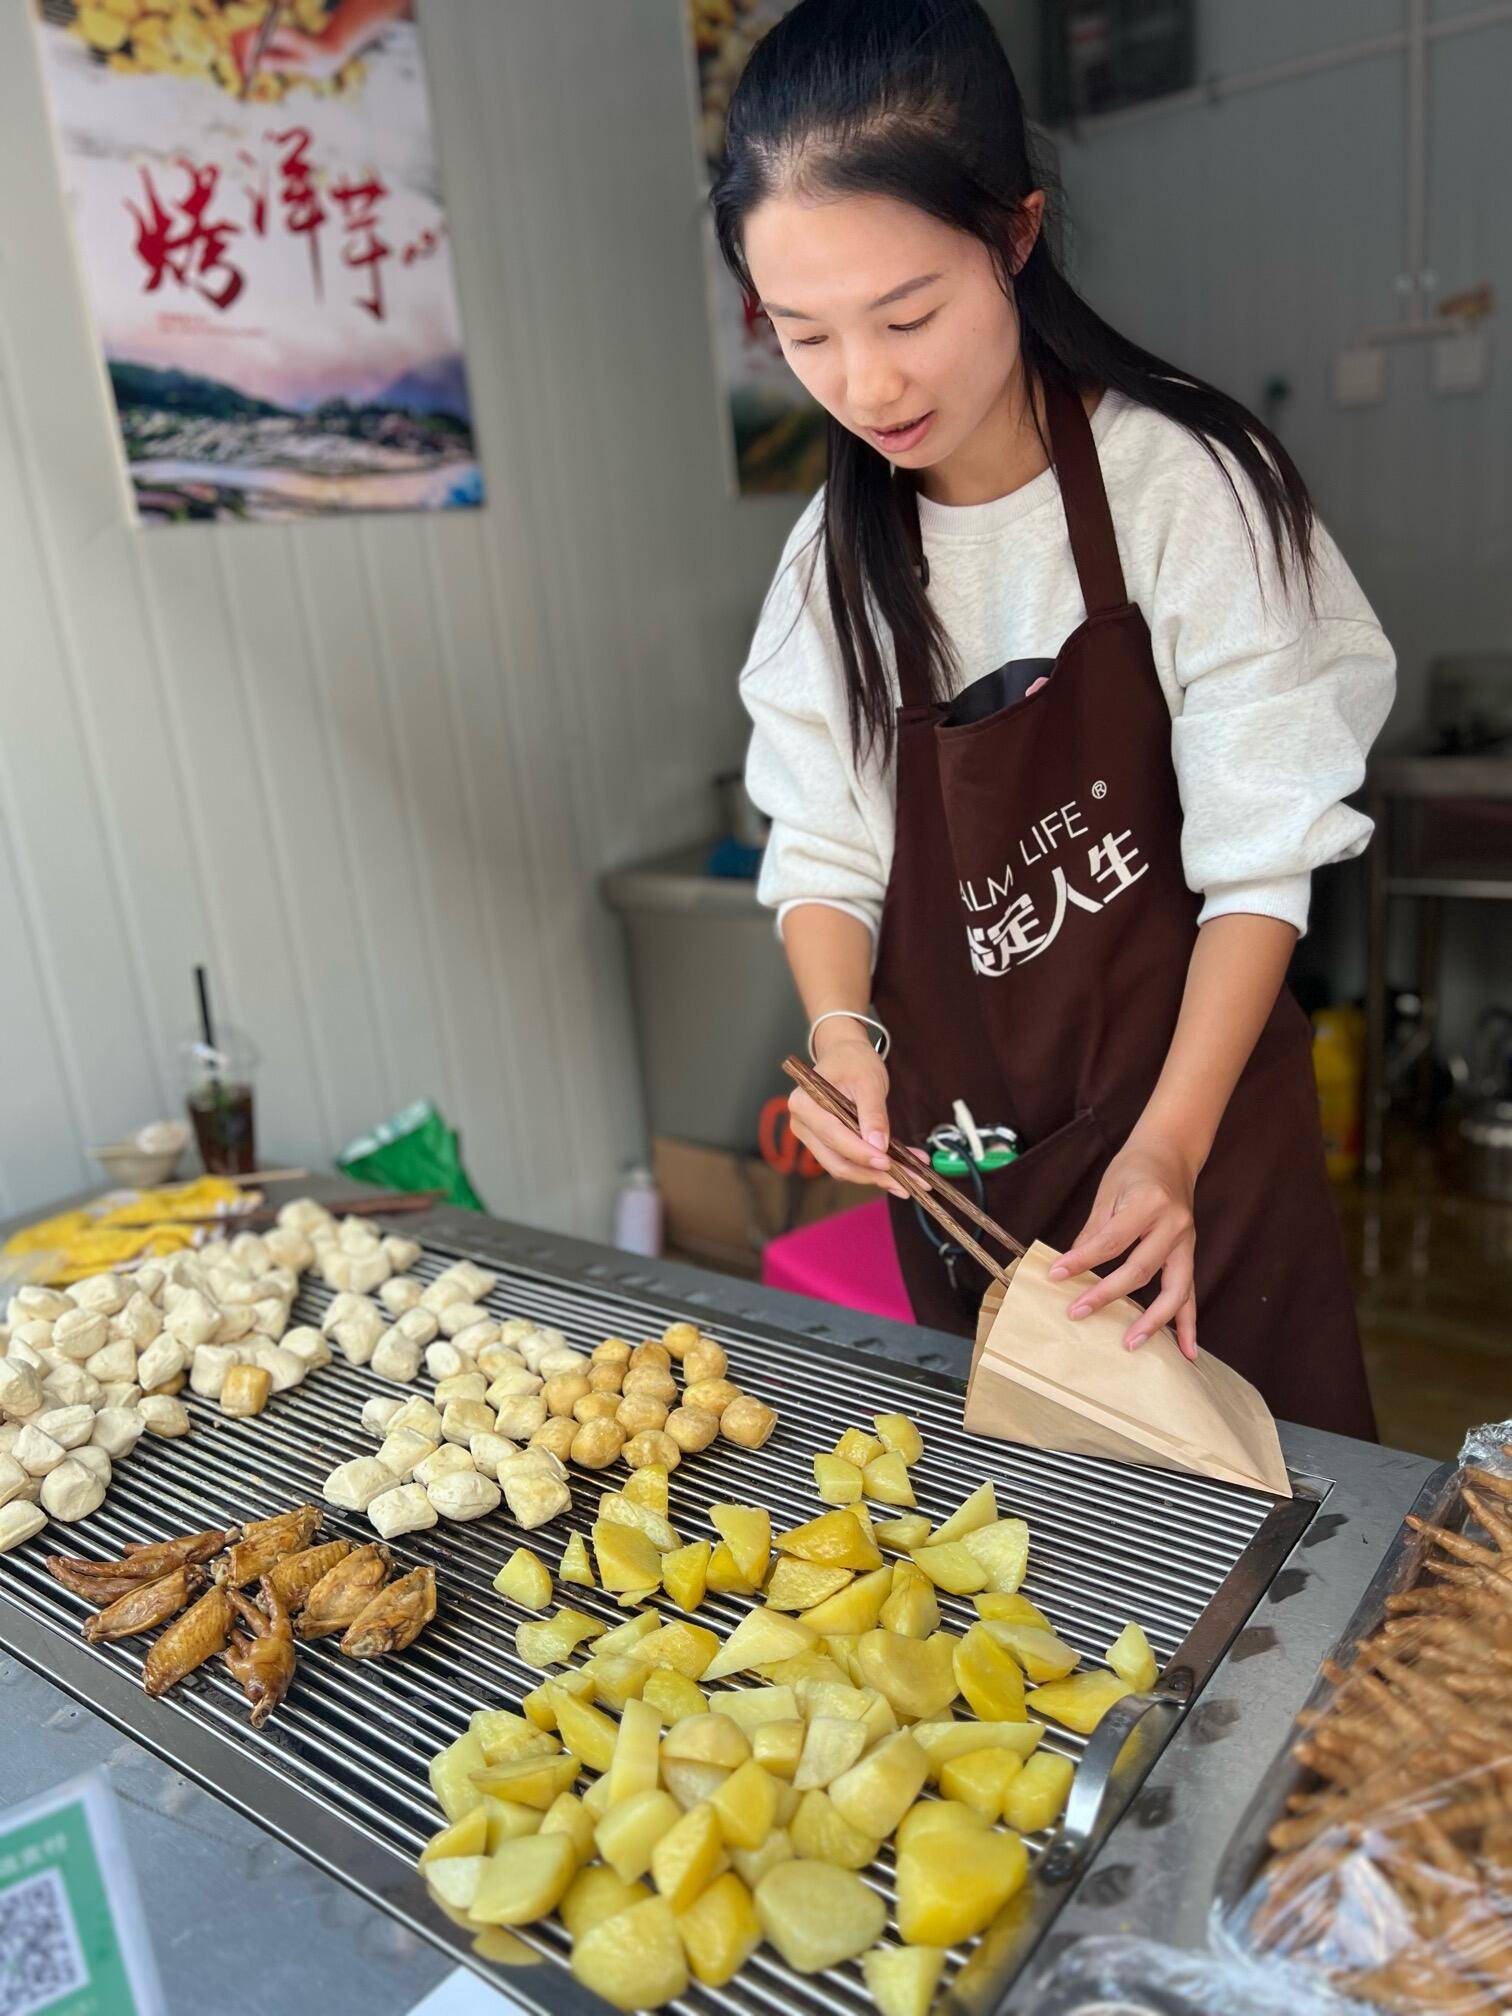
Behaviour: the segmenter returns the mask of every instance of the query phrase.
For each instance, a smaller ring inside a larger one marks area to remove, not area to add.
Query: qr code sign
[[[0,1892],[0,2016],[29,2016],[64,1996],[87,1986],[89,1982],[65,1886],[57,1869],[49,1868]]]

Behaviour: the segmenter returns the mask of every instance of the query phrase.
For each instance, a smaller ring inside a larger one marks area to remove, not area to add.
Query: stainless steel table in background
[[[15,1662],[0,1657],[0,1808],[99,1764],[115,1788],[171,2011],[255,2016],[280,2007],[332,2016],[401,2016],[448,1972],[450,1963],[390,1919]],[[1430,1467],[1426,1459],[1283,1425],[1281,1443],[1290,1467],[1333,1480],[1332,1492],[1097,1860],[1004,2009],[1032,2011],[1037,1976],[1078,1935],[1131,1930],[1185,1945],[1200,1945],[1218,1857],[1331,1643],[1342,1628]],[[694,1304],[716,1318],[763,1321],[861,1353],[965,1376],[966,1346],[958,1339],[824,1306],[700,1270],[634,1258],[594,1244],[488,1221],[488,1244],[515,1259]],[[469,1214],[439,1210],[405,1224],[418,1235],[461,1244],[480,1226]],[[342,1186],[326,1181],[296,1187],[329,1195]]]

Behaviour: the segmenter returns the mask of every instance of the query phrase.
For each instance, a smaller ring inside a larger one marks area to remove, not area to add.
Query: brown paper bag
[[[1170,1329],[1160,1330],[1134,1353],[1123,1348],[1122,1335],[1140,1311],[1123,1298],[1072,1324],[1065,1312],[1093,1275],[1053,1283],[1048,1269],[1062,1256],[1039,1241],[1013,1268],[1010,1286],[993,1285],[982,1304],[963,1419],[968,1431],[1034,1446],[1111,1458],[1222,1479],[1288,1497],[1292,1495],[1273,1418],[1260,1395],[1242,1376],[1206,1352],[1193,1365],[1181,1356]]]

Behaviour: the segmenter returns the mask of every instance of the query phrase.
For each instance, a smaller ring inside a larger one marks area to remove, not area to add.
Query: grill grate
[[[523,1537],[555,1568],[569,1532],[590,1532],[599,1492],[624,1482],[625,1471],[574,1472],[572,1511],[535,1535],[522,1535],[503,1509],[480,1522],[407,1535],[392,1544],[399,1569],[430,1561],[438,1575],[438,1618],[403,1657],[370,1665],[341,1660],[331,1640],[303,1648],[292,1695],[262,1731],[251,1730],[243,1697],[219,1661],[154,1703],[138,1687],[144,1640],[90,1648],[78,1636],[87,1608],[44,1572],[47,1551],[112,1555],[125,1542],[262,1516],[318,1496],[331,1467],[376,1448],[357,1418],[371,1394],[411,1392],[339,1361],[273,1401],[256,1422],[230,1421],[186,1391],[194,1432],[179,1442],[145,1438],[120,1469],[102,1510],[64,1535],[55,1527],[0,1562],[0,1643],[467,1963],[479,1967],[466,1938],[432,1910],[411,1864],[439,1820],[426,1775],[431,1754],[460,1732],[474,1707],[512,1704],[543,1677],[516,1657],[515,1628],[530,1615],[491,1590],[492,1574]],[[957,1383],[920,1370],[864,1360],[840,1348],[571,1276],[482,1255],[500,1274],[490,1311],[553,1324],[587,1349],[608,1334],[651,1335],[684,1314],[730,1349],[732,1376],[780,1410],[779,1429],[759,1453],[716,1443],[673,1473],[670,1514],[682,1538],[713,1537],[706,1508],[727,1499],[765,1504],[778,1531],[823,1511],[814,1494],[811,1457],[878,1411],[905,1411],[920,1425],[926,1450],[911,1474],[920,1509],[938,1524],[982,1478],[993,1478],[1002,1508],[1028,1517],[1033,1540],[1025,1590],[1091,1666],[1130,1616],[1139,1618],[1163,1667],[1178,1657],[1199,1689],[1313,1509],[1305,1493],[1289,1506],[1234,1486],[965,1436]],[[872,2005],[854,1965],[805,1984],[764,1947],[724,1990],[695,1987],[676,2008],[751,2016],[803,2007],[864,2011]],[[551,2009],[601,2009],[565,1972],[566,1934],[552,1921],[518,1935],[545,1964],[506,1976],[513,1994]],[[710,1594],[696,1617],[725,1635],[748,1609],[749,1600]],[[601,1592],[563,1586],[557,1598],[616,1624],[628,1615]],[[319,1324],[330,1292],[307,1278],[291,1320]],[[943,1625],[959,1632],[976,1618],[969,1601],[940,1594]],[[371,1539],[365,1519],[327,1508],[328,1533]],[[429,1245],[413,1272],[431,1279],[460,1253]],[[865,1877],[892,1904],[893,1864],[887,1848]],[[1045,1744],[1075,1757],[1084,1739],[1052,1729]],[[682,1614],[662,1595],[655,1605],[668,1617]]]

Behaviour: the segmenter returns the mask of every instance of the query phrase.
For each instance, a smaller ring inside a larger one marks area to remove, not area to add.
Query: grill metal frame
[[[590,1531],[599,1491],[623,1484],[624,1471],[574,1472],[572,1512],[537,1535],[522,1535],[504,1513],[393,1542],[397,1565],[435,1564],[442,1601],[436,1622],[402,1659],[355,1667],[326,1644],[303,1648],[291,1698],[260,1733],[250,1730],[241,1694],[217,1661],[159,1702],[138,1684],[144,1640],[93,1648],[78,1635],[88,1608],[47,1577],[41,1558],[50,1551],[108,1554],[125,1541],[262,1515],[311,1497],[334,1464],[376,1447],[357,1419],[371,1394],[413,1392],[339,1363],[273,1400],[257,1421],[233,1423],[187,1393],[195,1428],[182,1442],[144,1441],[120,1469],[102,1510],[72,1529],[54,1528],[0,1562],[0,1645],[462,1964],[538,2010],[602,2016],[606,2008],[566,1971],[567,1939],[554,1919],[517,1935],[540,1962],[502,1970],[473,1953],[470,1934],[438,1913],[413,1867],[415,1849],[440,1821],[425,1776],[430,1754],[462,1729],[473,1707],[502,1705],[544,1677],[514,1655],[514,1628],[529,1615],[490,1590],[492,1573],[522,1537],[554,1565],[569,1532]],[[815,1516],[810,1458],[849,1426],[896,1407],[919,1421],[927,1447],[912,1475],[921,1508],[937,1521],[988,1475],[1007,1509],[1029,1516],[1034,1539],[1026,1588],[1091,1665],[1130,1614],[1139,1616],[1163,1665],[1162,1708],[1145,1715],[1118,1756],[1093,1754],[1077,1785],[1106,1770],[1106,1786],[1048,1840],[1031,1839],[1037,1876],[979,1942],[949,1958],[947,2000],[980,2016],[1000,2002],[1329,1490],[1328,1480],[1295,1475],[1292,1501],[1203,1480],[966,1436],[960,1424],[961,1382],[925,1366],[876,1361],[845,1343],[717,1310],[639,1275],[573,1267],[540,1246],[524,1259],[485,1222],[464,1238],[428,1236],[416,1273],[427,1278],[464,1256],[499,1271],[490,1309],[552,1323],[589,1348],[606,1334],[655,1335],[668,1321],[690,1319],[730,1349],[733,1376],[780,1409],[779,1430],[760,1453],[717,1444],[673,1473],[671,1518],[686,1539],[704,1530],[708,1505],[728,1498],[766,1504],[778,1522]],[[863,2012],[871,2006],[855,1964],[804,1981],[764,1946],[724,1990],[695,1986],[673,2007],[692,2016],[769,2016],[799,2008]],[[602,1593],[564,1586],[554,1598],[616,1623],[628,1615]],[[729,1630],[749,1599],[709,1596],[697,1619]],[[307,1278],[292,1320],[318,1322],[330,1294]],[[887,1848],[863,1876],[892,1904],[893,1857]],[[327,1508],[328,1532],[370,1538],[364,1519]],[[968,1600],[941,1597],[944,1624],[959,1630],[976,1617]],[[1045,1744],[1075,1757],[1085,1741],[1053,1729]],[[1106,1726],[1098,1751],[1118,1742]]]

